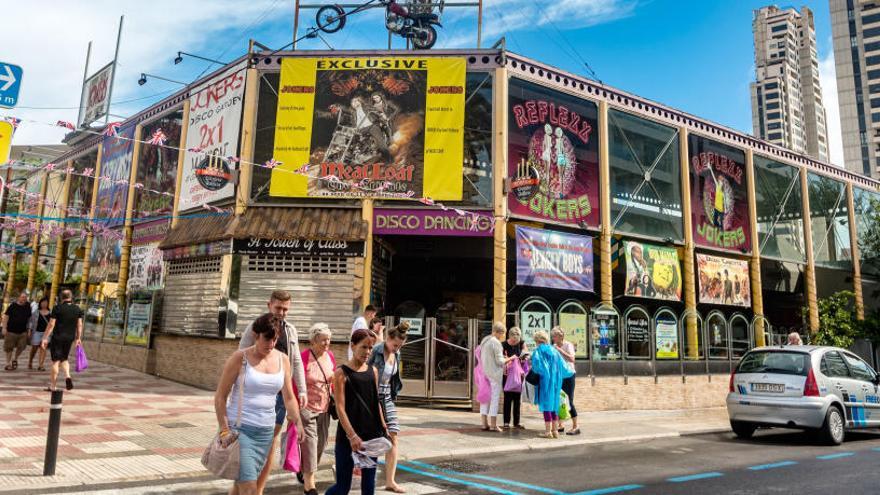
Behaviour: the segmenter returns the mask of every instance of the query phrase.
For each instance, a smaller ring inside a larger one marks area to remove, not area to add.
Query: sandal
[[[384,491],[401,494],[406,492],[402,487],[398,486],[393,487],[387,486],[384,489]]]
[[[44,366],[39,366],[41,367],[38,367],[37,371],[43,372],[47,370],[46,369]]]
[[[538,434],[538,437],[541,438],[550,439],[554,438],[554,437],[553,433],[544,431]]]
[[[18,368],[18,365],[17,360],[13,360],[12,363],[12,369],[14,370]]]
[[[578,427],[567,432],[566,435],[580,435],[581,433],[580,429]]]
[[[11,364],[10,365],[6,365],[4,368],[5,371],[10,371],[14,370],[14,369]]]

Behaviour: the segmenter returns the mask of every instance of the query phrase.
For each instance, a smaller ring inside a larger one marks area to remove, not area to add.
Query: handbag
[[[76,359],[75,372],[81,372],[88,368],[88,360],[86,354],[82,345],[78,345],[76,349]]]
[[[521,393],[522,389],[524,372],[520,359],[514,359],[509,366],[506,380],[504,386],[504,391],[507,392]]]
[[[240,450],[237,431],[229,433],[234,437],[225,447],[221,441],[220,433],[218,432],[204,452],[201,459],[202,465],[209,471],[215,475],[223,479],[234,480],[238,479],[240,467]],[[238,414],[235,425],[236,431],[240,426],[243,401],[243,395],[245,368],[245,357],[243,353],[239,385]]]
[[[301,468],[301,454],[298,442],[298,432],[295,423],[289,423],[287,431],[282,435],[281,444],[282,449],[281,462],[282,469],[291,472],[300,472]]]
[[[313,350],[309,349],[310,352],[315,359],[315,362],[319,368],[327,386],[330,391],[329,400],[328,411],[331,418],[338,421],[338,414],[336,409],[336,405],[334,396],[332,392],[332,386],[327,377],[318,359]]]
[[[540,375],[532,369],[526,374],[525,379],[526,382],[536,387],[540,384]]]

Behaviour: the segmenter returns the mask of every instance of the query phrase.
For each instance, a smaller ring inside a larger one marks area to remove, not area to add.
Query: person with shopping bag
[[[307,391],[307,404],[301,411],[303,430],[299,434],[305,437],[302,444],[299,473],[302,473],[304,495],[317,495],[315,475],[328,439],[329,427],[332,414],[336,414],[336,408],[333,398],[332,379],[336,366],[334,354],[330,350],[331,330],[326,323],[315,323],[309,330],[310,345],[301,355],[304,366]]]
[[[480,345],[480,364],[485,378],[488,383],[489,393],[488,400],[479,400],[483,431],[503,432],[497,425],[498,408],[502,393],[502,384],[504,369],[508,363],[517,358],[514,356],[505,358],[501,342],[505,339],[507,331],[503,323],[495,322],[492,327],[492,333],[484,338]],[[477,399],[486,399],[484,392]],[[486,384],[484,380],[483,387]]]
[[[230,476],[236,481],[230,491],[231,495],[258,495],[257,480],[267,460],[269,450],[273,444],[276,421],[275,403],[277,393],[281,392],[286,410],[287,421],[295,425],[297,431],[303,431],[298,403],[292,389],[290,364],[287,357],[275,348],[279,333],[283,331],[283,320],[268,312],[253,322],[252,328],[255,338],[255,345],[234,352],[224,365],[215,396],[214,403],[219,432],[217,437],[203,457],[203,465],[219,476]],[[220,466],[216,459],[227,459],[230,453],[223,450],[234,449],[237,444],[237,469],[228,469],[230,463]]]
[[[71,346],[76,345],[78,355],[83,354],[81,341],[83,329],[83,310],[73,303],[73,292],[65,288],[61,293],[61,302],[53,308],[41,344],[44,349],[48,348],[52,362],[50,374],[50,383],[45,391],[54,391],[56,388],[59,371],[64,372],[66,389],[71,391],[74,387],[70,372],[68,360]]]
[[[561,423],[558,416],[563,380],[573,374],[565,365],[561,356],[557,350],[549,344],[550,339],[547,333],[543,330],[535,332],[534,339],[537,347],[531,356],[531,371],[537,379],[535,386],[535,402],[538,408],[542,412],[545,424],[545,431],[538,436],[544,438],[558,438],[557,430]]]
[[[504,396],[503,405],[503,428],[508,430],[511,426],[511,416],[513,420],[513,429],[525,429],[520,422],[521,399],[525,374],[524,361],[525,357],[528,353],[528,347],[521,338],[521,330],[517,327],[511,327],[508,331],[507,340],[502,343],[503,351],[506,358],[514,356],[518,359],[511,360],[505,367],[502,384]]]

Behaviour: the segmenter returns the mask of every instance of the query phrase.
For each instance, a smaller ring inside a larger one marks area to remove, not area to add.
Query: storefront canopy
[[[160,249],[169,249],[181,246],[206,243],[228,239],[260,238],[291,239],[342,240],[350,241],[364,240],[367,232],[367,224],[362,218],[360,210],[336,208],[257,207],[248,209],[244,215],[236,217],[223,216],[182,219],[160,244]]]

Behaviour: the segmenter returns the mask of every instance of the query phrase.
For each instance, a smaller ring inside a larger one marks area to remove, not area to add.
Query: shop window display
[[[590,316],[590,335],[591,357],[595,361],[619,360],[621,356],[619,325],[619,318],[616,311],[602,308],[594,308]]]
[[[848,270],[852,269],[848,213],[845,184],[835,180],[815,174],[809,173],[808,178],[810,210],[812,230],[812,241],[815,265],[835,269]]]
[[[706,316],[706,329],[708,336],[708,353],[710,359],[727,359],[729,356],[729,342],[728,323],[724,316],[721,312],[715,311]]]
[[[754,155],[756,207],[759,242],[761,256],[796,262],[804,262],[806,258],[804,238],[803,203],[800,176],[797,168]]]
[[[730,321],[730,325],[731,357],[735,359],[739,359],[750,349],[752,341],[750,334],[750,324],[746,317],[740,314],[735,314]]]
[[[651,355],[651,318],[645,309],[639,306],[633,306],[628,309],[623,318],[627,346],[626,359],[650,359]]]
[[[678,241],[683,240],[683,225],[681,209],[681,189],[678,133],[676,129],[609,108],[609,149],[611,192],[611,216],[613,229],[617,232],[634,234]]]

